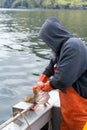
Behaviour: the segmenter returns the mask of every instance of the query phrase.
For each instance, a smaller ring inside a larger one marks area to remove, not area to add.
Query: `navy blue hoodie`
[[[76,91],[82,96],[85,98],[87,98],[87,50],[86,46],[80,39],[75,37],[71,35],[71,33],[67,31],[64,27],[59,21],[58,19],[54,17],[50,17],[50,18],[46,20],[44,24],[42,26],[40,30],[40,38],[52,49],[55,54],[55,58],[51,59],[49,65],[48,65],[43,73],[47,75],[49,77],[53,76],[52,77],[50,81],[50,85],[55,89],[65,90],[67,87],[72,86],[73,86]],[[54,74],[53,68],[56,63],[57,68],[55,73]]]

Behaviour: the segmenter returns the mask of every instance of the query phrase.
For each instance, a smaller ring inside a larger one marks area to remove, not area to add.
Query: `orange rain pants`
[[[87,130],[87,129],[82,128],[86,125],[84,124],[87,124],[87,99],[86,99],[82,97],[75,91],[73,87],[69,87],[64,91],[66,92],[59,91],[60,99],[61,107],[62,119],[61,126],[60,130]]]

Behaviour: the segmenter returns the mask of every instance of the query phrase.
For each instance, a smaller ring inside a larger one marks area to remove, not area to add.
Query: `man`
[[[53,59],[51,59],[49,64],[46,68],[42,75],[40,76],[38,81],[36,85],[33,88],[34,93],[38,87],[39,88],[44,91],[49,91],[53,89],[59,89],[59,91],[61,106],[62,119],[61,126],[61,130],[82,130],[84,127],[86,123],[87,119],[87,50],[86,46],[80,39],[75,37],[69,33],[59,21],[58,19],[54,17],[51,17],[45,21],[40,30],[40,38],[51,48],[55,55]],[[54,70],[55,64],[56,66],[56,70]]]

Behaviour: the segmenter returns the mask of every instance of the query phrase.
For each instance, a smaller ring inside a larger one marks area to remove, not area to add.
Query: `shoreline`
[[[0,8],[0,10],[87,10],[87,6],[86,8],[78,7],[67,7],[69,8],[63,7],[60,7],[56,8]]]

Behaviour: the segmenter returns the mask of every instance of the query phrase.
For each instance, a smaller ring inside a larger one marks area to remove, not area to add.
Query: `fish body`
[[[50,97],[48,93],[49,92],[44,92],[40,90],[37,90],[35,94],[34,92],[34,96],[32,97],[29,96],[25,97],[24,101],[27,102],[35,104],[34,105],[34,106],[38,104],[38,105],[43,104],[46,108],[47,105],[45,104],[47,104]]]

